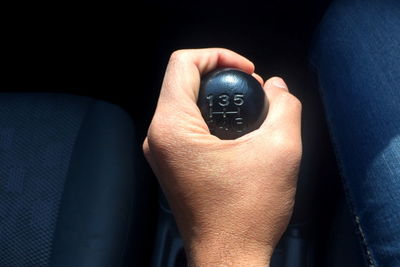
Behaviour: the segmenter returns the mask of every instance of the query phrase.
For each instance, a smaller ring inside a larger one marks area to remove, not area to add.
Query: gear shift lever
[[[222,139],[235,139],[254,130],[259,128],[267,114],[269,105],[264,91],[259,82],[252,76],[238,69],[226,68],[215,70],[204,76],[201,82],[198,99],[198,105],[203,117],[207,124],[212,134]]]

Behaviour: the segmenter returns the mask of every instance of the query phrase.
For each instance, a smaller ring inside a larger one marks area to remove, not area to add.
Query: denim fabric
[[[334,2],[328,10],[316,34],[310,60],[317,73],[332,139],[336,152],[337,159],[340,166],[349,203],[354,214],[369,266],[400,266],[400,0],[345,0]]]

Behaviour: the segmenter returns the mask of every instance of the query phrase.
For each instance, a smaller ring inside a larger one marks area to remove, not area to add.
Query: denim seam
[[[341,160],[338,156],[339,154],[337,146],[338,143],[334,134],[332,130],[332,123],[328,115],[327,108],[324,101],[326,98],[321,85],[320,80],[318,75],[315,75],[317,78],[318,90],[322,100],[323,100],[323,105],[325,116],[329,130],[328,133],[330,137],[332,143],[335,156],[337,162],[340,175],[346,198],[346,205],[352,215],[353,222],[356,228],[356,234],[361,244],[363,252],[363,255],[368,267],[375,267],[377,266],[374,259],[370,249],[364,232],[362,229],[360,222],[360,217],[356,214],[352,198],[349,192],[348,185],[344,177],[344,171],[343,167],[344,165]],[[313,73],[317,74],[316,67],[312,61],[310,63],[310,67]]]
[[[354,202],[352,197],[349,191],[349,187],[344,174],[345,173],[344,169],[344,165],[339,156],[338,158],[339,152],[337,146],[338,146],[338,142],[334,133],[330,130],[329,135],[333,144],[333,149],[336,156],[336,159],[338,163],[338,167],[341,178],[341,180],[344,190],[347,201],[345,201],[347,207],[352,215],[353,222],[356,228],[356,234],[359,238],[360,244],[361,242],[364,257],[367,263],[368,267],[375,267],[376,265],[374,260],[370,249],[364,232],[362,229],[360,222],[360,218],[357,214],[354,207]],[[332,123],[328,115],[326,115],[327,124],[329,129],[333,129]],[[320,90],[321,98],[326,99],[321,86],[318,81]],[[327,114],[327,111],[324,104],[325,114]]]
[[[352,207],[349,207],[349,208],[353,214],[354,218],[354,221],[356,225],[357,229],[358,232],[356,232],[360,239],[363,246],[363,249],[366,251],[363,253],[367,254],[365,255],[369,267],[374,267],[376,266],[372,257],[372,255],[370,250],[368,247],[365,235],[362,229],[360,222],[360,217],[355,214],[351,208]],[[351,204],[349,204],[347,205],[351,206]]]

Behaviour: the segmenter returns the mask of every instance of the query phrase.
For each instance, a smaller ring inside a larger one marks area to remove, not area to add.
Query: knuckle
[[[146,138],[142,145],[142,149],[144,156],[148,159],[152,158],[151,157],[150,148],[149,149],[148,139]]]
[[[142,149],[145,154],[148,154],[149,152],[149,147],[147,139],[148,140],[147,138],[146,138],[142,145]]]
[[[152,150],[159,152],[157,153],[163,152],[167,152],[172,149],[174,143],[171,136],[171,131],[169,130],[168,123],[165,119],[161,118],[156,114],[153,119],[149,127],[147,135],[147,139],[148,147]]]
[[[159,140],[160,138],[160,130],[162,130],[162,126],[160,125],[159,121],[156,117],[156,115],[155,115],[148,129],[147,135],[149,146],[151,146],[154,142]]]
[[[154,141],[158,141],[161,139],[162,141],[162,138],[164,126],[161,119],[157,119],[159,118],[155,115],[149,127],[147,135],[149,144],[150,143],[153,143]]]
[[[170,57],[170,62],[181,61],[185,59],[186,57],[187,59],[188,54],[188,50],[186,49],[180,49],[182,50],[177,50],[172,53]]]

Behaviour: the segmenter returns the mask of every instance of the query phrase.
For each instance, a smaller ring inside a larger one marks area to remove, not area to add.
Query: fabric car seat
[[[73,95],[51,94],[1,93],[0,98],[0,266],[12,267],[36,266],[86,266],[121,266],[127,253],[128,237],[133,214],[132,192],[136,173],[135,134],[131,118],[119,107],[102,101]]]

